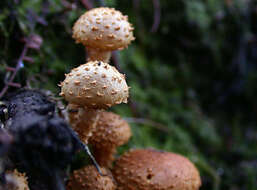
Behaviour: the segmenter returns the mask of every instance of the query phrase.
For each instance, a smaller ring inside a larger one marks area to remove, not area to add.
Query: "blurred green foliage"
[[[157,9],[149,0],[120,1],[116,0],[106,0],[104,5],[117,8],[127,15],[135,27],[136,41],[125,50],[118,53],[117,58],[122,71],[126,74],[128,83],[131,87],[131,100],[129,105],[120,105],[113,108],[115,112],[120,114],[131,122],[134,136],[127,146],[120,148],[120,154],[130,148],[151,147],[181,153],[193,161],[200,170],[203,182],[203,189],[212,189],[237,190],[242,189],[253,190],[257,188],[256,182],[257,176],[257,142],[256,119],[257,103],[255,99],[257,76],[257,60],[256,56],[257,48],[257,24],[256,2],[248,0],[160,0],[161,14],[159,26],[157,32],[150,32]],[[30,64],[26,62],[16,78],[16,82],[37,88],[48,89],[57,95],[59,91],[57,84],[64,79],[64,73],[68,73],[71,69],[85,62],[85,52],[82,45],[76,45],[71,37],[73,23],[85,10],[81,1],[49,0],[1,0],[0,5],[0,88],[4,86],[5,66],[14,66],[23,48],[22,38],[37,34],[43,41],[40,50],[30,49],[27,55],[34,59],[34,63]],[[97,7],[100,1],[93,1]]]

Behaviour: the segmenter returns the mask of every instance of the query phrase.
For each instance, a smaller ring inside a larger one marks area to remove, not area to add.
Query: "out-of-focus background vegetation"
[[[127,77],[127,81],[131,87],[131,100],[129,105],[120,105],[113,108],[115,112],[120,114],[129,121],[132,127],[134,136],[127,146],[120,149],[121,153],[129,148],[152,147],[183,154],[193,161],[200,170],[203,182],[202,189],[223,190],[256,190],[257,170],[257,102],[256,98],[257,90],[257,2],[249,0],[114,0],[98,1],[91,0],[92,6],[99,6],[103,4],[117,9],[128,15],[135,28],[136,39],[128,49],[115,54],[113,61]],[[64,79],[64,73],[68,73],[70,69],[85,62],[85,55],[84,48],[80,45],[76,45],[71,37],[73,23],[79,16],[85,12],[89,1],[82,0],[0,0],[0,89],[4,89],[5,81],[9,80],[13,72],[11,67],[18,65],[19,70],[8,91],[16,90],[14,86],[28,86],[50,90],[57,96],[59,91],[57,84]],[[22,53],[26,53],[25,58]]]

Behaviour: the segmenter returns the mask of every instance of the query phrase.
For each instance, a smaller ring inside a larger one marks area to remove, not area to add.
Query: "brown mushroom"
[[[118,147],[124,144],[128,141],[131,136],[131,130],[129,124],[118,115],[114,113],[104,111],[99,114],[99,119],[96,125],[97,130],[93,132],[92,136],[89,139],[89,144],[93,146],[94,155],[98,163],[102,166],[107,167],[111,167],[112,161],[114,160],[113,156],[116,152],[117,147]]]
[[[87,47],[88,56],[88,60],[92,61],[97,60],[101,61],[108,62],[112,51],[116,50],[120,50],[128,46],[133,39],[134,41],[133,33],[133,29],[132,25],[128,21],[127,16],[122,15],[121,11],[118,11],[113,8],[108,8],[103,7],[99,8],[95,8],[88,11],[79,18],[76,22],[73,28],[73,37],[77,43],[81,43]]]
[[[107,169],[103,168],[101,168],[102,173],[103,171],[104,176],[101,176],[94,166],[87,166],[83,168],[78,170],[75,170],[71,176],[67,186],[67,189],[70,190],[112,190],[116,189],[116,186],[114,182],[111,174]]]
[[[79,134],[83,139],[86,144],[88,139],[92,135],[92,131],[93,131],[96,125],[96,121],[98,120],[98,113],[101,112],[101,109],[105,109],[113,105],[122,103],[126,103],[129,95],[128,90],[129,89],[126,83],[124,75],[120,74],[114,67],[100,61],[92,61],[94,62],[89,62],[74,69],[67,75],[63,83],[62,81],[61,87],[62,87],[60,95],[64,96],[65,99],[71,104],[75,104],[80,106],[77,115],[79,121],[84,120],[84,127],[88,127],[84,130],[84,134]]]
[[[18,172],[16,169],[13,171],[7,171],[6,174],[7,186],[7,190],[29,190],[27,179],[26,175],[23,173]]]
[[[117,182],[119,190],[125,190],[129,189],[140,190],[160,190],[198,190],[201,185],[201,181],[198,170],[196,168],[188,159],[180,155],[174,153],[164,152],[159,151],[150,149],[142,149],[140,150],[133,150],[126,153],[117,160],[113,170],[113,174]]]
[[[123,103],[121,102],[127,103],[128,93],[128,87],[126,83],[124,75],[120,74],[115,67],[111,66],[106,63],[99,61],[93,61],[79,66],[71,71],[66,77],[63,83],[61,84],[62,88],[61,95],[70,103],[75,104],[89,108],[108,108],[113,105]]]

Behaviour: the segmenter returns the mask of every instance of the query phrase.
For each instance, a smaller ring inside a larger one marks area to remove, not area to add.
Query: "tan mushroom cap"
[[[131,130],[129,124],[118,115],[114,113],[104,111],[100,113],[98,122],[97,123],[97,130],[92,133],[94,134],[90,137],[89,142],[89,144],[93,145],[95,147],[101,148],[116,147],[120,146],[124,144],[128,141],[131,136]]]
[[[14,171],[8,171],[6,172],[7,176],[8,179],[10,177],[13,183],[14,184],[7,184],[7,190],[29,190],[27,178],[25,174],[19,172],[15,169]]]
[[[133,150],[125,154],[116,161],[116,164],[113,170],[113,174],[117,182],[118,186],[118,190],[125,190],[129,189],[138,190],[198,190],[201,185],[201,181],[199,173],[195,166],[186,158],[180,155],[172,153],[166,152],[162,152],[150,149],[143,149],[139,150]]]
[[[62,89],[60,95],[64,96],[67,101],[72,104],[76,104],[81,106],[85,106],[89,108],[107,108],[113,105],[122,103],[127,103],[127,99],[129,95],[128,88],[124,75],[120,74],[117,69],[111,66],[106,63],[98,61],[93,61],[82,65],[72,70],[70,73],[66,75],[66,79],[61,84]]]
[[[101,176],[94,166],[90,165],[91,166],[87,166],[79,170],[74,171],[70,178],[67,188],[69,190],[112,190],[116,189],[116,186],[114,182],[113,181],[111,174],[107,169],[103,168],[101,168],[101,171],[106,175],[102,176]]]
[[[96,125],[96,129],[93,133],[88,142],[92,146],[94,155],[97,161],[101,166],[108,167],[112,167],[112,162],[113,162],[117,147],[127,143],[131,136],[131,130],[129,124],[118,115],[114,113],[104,111],[99,114],[99,119]]]
[[[79,18],[75,24],[73,28],[73,37],[77,43],[81,43],[86,46],[90,48],[108,51],[114,51],[112,50],[122,49],[128,46],[133,39],[134,41],[133,33],[133,29],[132,25],[128,21],[127,16],[122,15],[121,11],[118,11],[113,8],[108,8],[103,7],[99,8],[95,8],[88,11]]]

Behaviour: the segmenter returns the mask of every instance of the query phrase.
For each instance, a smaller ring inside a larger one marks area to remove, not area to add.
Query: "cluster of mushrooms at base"
[[[201,185],[201,181],[199,173],[195,166],[186,158],[178,154],[151,149],[137,149],[128,151],[115,160],[116,148],[127,143],[132,135],[129,124],[118,115],[114,113],[105,111],[110,107],[121,103],[126,103],[129,96],[129,88],[125,79],[125,75],[120,73],[116,68],[108,64],[110,57],[112,51],[125,49],[134,39],[133,34],[133,27],[128,21],[128,17],[123,15],[120,11],[110,8],[102,8],[91,9],[84,14],[78,19],[73,28],[73,37],[77,43],[82,43],[86,48],[88,58],[86,63],[75,68],[67,75],[64,81],[60,84],[61,90],[60,95],[68,102],[67,109],[69,123],[74,131],[76,131],[81,141],[86,144],[90,144],[92,148],[94,157],[99,165],[102,173],[100,173],[94,165],[88,165],[78,170],[72,171],[69,178],[66,183],[67,190],[112,190],[116,189],[121,190],[198,190]],[[27,183],[27,178],[22,174],[15,170],[11,175],[16,177],[19,185],[17,189],[22,190],[29,190]]]

